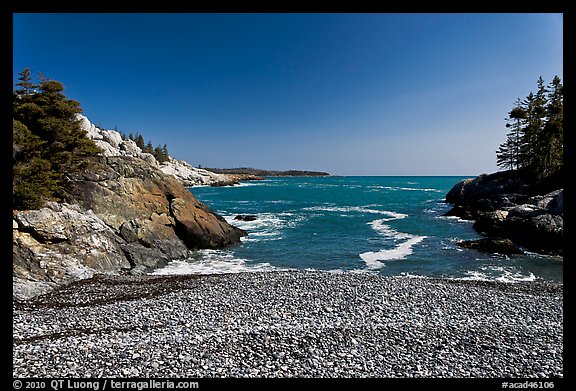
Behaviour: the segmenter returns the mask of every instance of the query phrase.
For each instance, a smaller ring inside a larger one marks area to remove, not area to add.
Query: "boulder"
[[[107,142],[108,143],[116,150],[120,149],[120,145],[124,143],[124,141],[119,133],[115,131],[107,130],[102,130],[101,133],[103,141]]]
[[[507,239],[487,238],[483,239],[464,241],[458,243],[459,246],[465,248],[487,253],[495,253],[508,255],[513,254],[523,254],[523,251],[514,244],[511,240]]]
[[[485,235],[495,236],[499,236],[505,234],[503,225],[509,213],[508,211],[500,210],[479,214],[473,226],[475,230]]]
[[[196,168],[185,162],[171,157],[168,161],[161,164],[160,169],[166,174],[171,175],[178,179],[183,184],[186,186],[205,186],[221,184],[223,183],[232,184],[228,175],[222,174],[217,174],[200,168]]]
[[[257,220],[257,216],[255,215],[238,215],[234,217],[234,220],[245,221],[252,221]]]
[[[172,176],[166,175],[158,169],[139,158],[123,156],[102,157],[102,169],[88,171],[73,176],[61,203],[50,202],[41,210],[15,211],[13,221],[13,258],[14,298],[21,299],[76,280],[89,277],[97,273],[127,271],[137,273],[161,266],[173,259],[182,259],[190,256],[190,250],[205,248],[215,249],[238,243],[245,232],[231,225],[200,202]]]
[[[139,153],[141,153],[141,150],[136,144],[133,140],[124,140],[124,142],[119,145],[120,154],[124,156],[129,156],[134,157],[138,156]]]
[[[170,201],[170,212],[176,221],[175,231],[185,244],[190,248],[219,248],[240,242],[240,237],[247,235],[245,232],[227,224],[222,217],[212,214],[209,209],[203,206],[193,209],[189,208],[186,200],[179,198],[175,198]]]
[[[563,189],[557,189],[550,192],[541,193],[542,187],[525,180],[521,175],[514,171],[506,171],[488,175],[484,174],[472,179],[466,179],[458,182],[446,195],[446,202],[454,204],[453,208],[445,214],[460,217],[466,219],[475,220],[474,227],[478,232],[490,238],[507,238],[531,250],[551,254],[562,254],[563,240]]]
[[[37,210],[19,211],[14,214],[20,228],[13,230],[13,273],[14,285],[13,294],[15,299],[26,299],[33,295],[43,293],[60,285],[80,279],[92,277],[95,272],[109,272],[131,267],[121,247],[122,241],[113,230],[94,214],[75,205],[48,203],[47,207]]]
[[[160,167],[156,159],[152,154],[142,152],[144,153],[139,153],[137,156],[141,159],[143,160],[150,165],[156,167]]]
[[[447,194],[445,198],[447,203],[455,204],[460,202],[464,198],[465,188],[474,180],[471,178],[468,178],[461,180],[455,184]]]

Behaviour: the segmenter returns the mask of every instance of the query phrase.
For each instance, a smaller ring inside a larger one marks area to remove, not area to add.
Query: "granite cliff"
[[[177,179],[185,186],[189,187],[207,185],[230,185],[236,183],[236,179],[224,174],[219,174],[192,166],[184,161],[169,157],[169,161],[159,164],[152,154],[144,152],[139,148],[133,140],[124,140],[119,132],[112,130],[107,130],[101,129],[90,122],[87,117],[79,114],[77,117],[79,119],[81,128],[86,131],[88,137],[93,140],[95,144],[103,150],[103,155],[107,157],[114,156],[122,156],[138,158],[159,169],[164,173],[173,176]]]

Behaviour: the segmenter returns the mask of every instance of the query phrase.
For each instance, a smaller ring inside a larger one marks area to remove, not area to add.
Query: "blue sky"
[[[324,170],[336,175],[474,175],[497,170],[495,151],[506,136],[505,119],[515,100],[535,90],[539,75],[548,83],[556,74],[563,79],[563,14],[541,13],[493,14],[385,14],[90,14],[67,14],[14,14],[13,76],[26,67],[65,84],[65,95],[80,102],[86,116],[94,123],[107,128],[142,134],[155,145],[167,143],[171,155],[197,166]]]

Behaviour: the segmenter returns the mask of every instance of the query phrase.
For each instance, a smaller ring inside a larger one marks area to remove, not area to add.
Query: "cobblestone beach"
[[[80,282],[30,301],[13,303],[13,377],[385,377],[463,377],[470,378],[563,377],[563,285],[542,282],[506,283],[408,277],[385,277],[362,273],[338,273],[296,271],[249,273],[203,276],[103,276]]]

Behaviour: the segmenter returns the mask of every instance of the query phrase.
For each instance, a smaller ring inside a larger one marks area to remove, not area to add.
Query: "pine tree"
[[[144,140],[142,134],[138,134],[136,137],[135,142],[138,147],[143,151],[144,151],[145,147]]]
[[[163,154],[167,162],[169,159],[169,153],[168,149],[167,144],[164,144],[163,148],[162,149]]]
[[[528,96],[522,101],[521,106],[524,111],[525,115],[522,121],[522,136],[520,142],[520,167],[525,168],[534,168],[536,160],[535,153],[537,132],[535,119],[536,117],[534,109],[535,103],[535,96],[531,91]]]
[[[149,141],[145,147],[144,152],[153,154],[152,153],[154,152],[154,148],[152,143],[150,139]]]
[[[16,93],[20,99],[30,95],[34,93],[34,92],[37,87],[32,81],[31,76],[31,72],[29,68],[25,68],[24,70],[18,73],[21,76],[18,78],[19,82],[15,84],[17,85]]]
[[[534,156],[531,168],[537,177],[543,177],[549,174],[548,169],[548,157],[550,153],[550,139],[545,130],[546,117],[547,95],[548,91],[541,76],[538,81],[538,87],[533,104],[533,110],[534,116],[532,120],[533,121],[530,129],[534,132],[533,146]]]
[[[545,86],[542,76],[538,80],[536,94],[530,92],[528,96],[522,101],[517,100],[516,106],[509,114],[506,127],[513,129],[508,133],[506,142],[501,144],[497,152],[497,163],[500,167],[514,169],[523,169],[531,173],[536,180],[540,181],[561,171],[563,163],[563,87],[559,77],[555,76],[549,87]]]
[[[515,163],[513,156],[512,149],[510,145],[510,140],[508,137],[507,141],[501,144],[496,152],[497,156],[497,165],[505,169],[514,169]]]
[[[546,108],[547,118],[543,131],[547,145],[545,151],[547,155],[545,159],[547,166],[547,174],[552,175],[562,168],[563,158],[563,86],[559,77],[555,76],[548,89],[548,104]]]
[[[37,208],[45,200],[58,198],[58,194],[66,185],[70,175],[91,166],[96,167],[94,159],[102,151],[87,136],[85,131],[81,128],[75,115],[82,112],[77,101],[67,98],[62,92],[64,88],[61,83],[42,77],[38,87],[30,82],[29,70],[24,69],[13,98],[13,131],[14,135],[13,154],[13,206],[20,208]]]
[[[162,150],[160,146],[156,146],[158,147],[155,147],[152,154],[158,162],[158,163],[162,163],[164,161],[163,158]]]
[[[522,107],[520,99],[517,99],[515,107],[509,112],[506,127],[511,129],[507,135],[507,139],[505,143],[501,144],[497,152],[497,165],[506,169],[518,169],[520,166],[520,151],[522,132],[522,125],[521,121],[525,118],[526,113]]]

